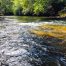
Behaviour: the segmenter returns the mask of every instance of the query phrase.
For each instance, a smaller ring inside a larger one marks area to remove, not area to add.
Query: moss
[[[60,11],[59,12],[59,16],[62,17],[66,17],[66,8]]]
[[[61,12],[60,17],[66,17],[66,13],[62,13]]]

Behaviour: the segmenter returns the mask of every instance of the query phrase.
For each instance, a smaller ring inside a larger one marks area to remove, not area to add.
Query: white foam
[[[22,49],[18,49],[20,50],[16,50],[12,51],[14,50],[7,51],[3,54],[10,56],[16,56],[23,55],[28,52],[26,51],[28,50]]]
[[[44,24],[53,24],[53,22],[42,22],[34,23],[36,22],[32,22],[30,23],[17,23],[20,25],[27,26],[25,25],[30,26],[38,26]]]

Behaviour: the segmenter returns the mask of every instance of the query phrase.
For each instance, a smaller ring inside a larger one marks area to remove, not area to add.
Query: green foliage
[[[18,10],[19,13],[23,13],[24,15],[30,12],[32,12],[33,8],[33,1],[31,0],[15,0],[11,1],[13,2],[13,13],[16,14]]]
[[[28,13],[32,13],[33,11],[33,1],[35,0],[22,0],[22,5],[23,11],[22,11],[24,15]]]
[[[7,14],[12,12],[12,10],[11,7],[12,9],[11,4],[12,6],[11,0],[0,0],[0,10],[1,10],[3,14]]]
[[[29,14],[34,15],[41,15],[42,14],[43,15],[48,13],[48,16],[50,13],[50,16],[53,12],[54,10],[54,15],[55,14],[57,14],[60,9],[61,11],[65,6],[66,8],[66,0],[0,0],[0,13],[6,14],[10,14],[13,13],[15,15],[31,15]],[[49,11],[50,10],[52,11]],[[57,13],[56,13],[55,12],[57,12]]]
[[[13,3],[12,8],[12,12],[13,10],[14,15],[17,15],[17,12],[19,16],[21,13],[22,8],[21,5],[21,1],[19,0],[13,0],[12,3]]]
[[[40,14],[38,13],[45,13],[47,10],[48,5],[49,7],[50,1],[51,0],[35,0],[34,7],[34,13],[38,15]]]

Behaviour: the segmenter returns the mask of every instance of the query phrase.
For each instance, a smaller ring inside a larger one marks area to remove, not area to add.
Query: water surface
[[[4,65],[7,66],[66,66],[66,54],[65,50],[66,52],[65,48],[66,50],[66,46],[64,43],[64,46],[57,45],[55,44],[61,42],[64,40],[53,37],[41,37],[36,35],[32,33],[31,34],[31,30],[38,29],[38,25],[39,26],[46,24],[57,25],[61,25],[66,26],[66,21],[64,20],[54,20],[46,19],[43,17],[24,17],[26,16],[22,17],[14,17],[16,16],[11,17],[7,16],[6,18],[5,16],[3,20],[0,20],[0,62],[2,66]],[[51,42],[51,44],[49,43],[47,42]]]

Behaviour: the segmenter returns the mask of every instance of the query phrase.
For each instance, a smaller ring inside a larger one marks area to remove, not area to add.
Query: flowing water
[[[32,30],[36,28],[38,28],[36,27],[42,24],[59,24],[66,25],[66,21],[64,20],[51,20],[47,19],[49,20],[42,18],[44,17],[4,17],[4,19],[1,19],[0,22],[0,66],[66,66],[66,57],[65,53],[60,53],[59,50],[64,48],[64,47],[62,48],[58,46],[59,47],[55,46],[52,46],[47,44],[48,41],[49,40],[41,37],[36,36],[36,35],[31,33],[30,30]],[[53,44],[59,41],[61,41],[59,42],[63,41],[55,38],[51,39],[50,37],[50,42],[51,40]],[[51,51],[52,49],[52,53]],[[65,49],[64,51],[66,51]]]

